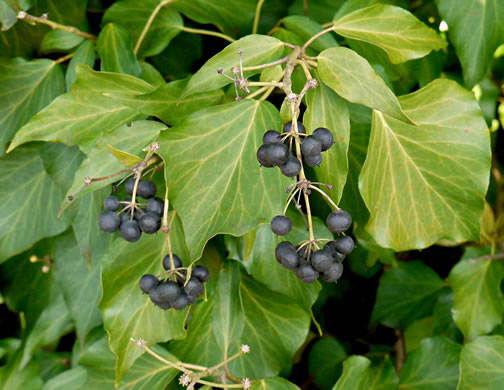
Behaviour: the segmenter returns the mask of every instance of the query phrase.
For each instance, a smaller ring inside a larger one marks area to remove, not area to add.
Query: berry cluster
[[[195,302],[197,298],[204,293],[204,283],[209,280],[210,276],[208,269],[206,267],[198,265],[193,268],[189,280],[187,280],[187,270],[182,267],[182,262],[178,256],[173,254],[173,268],[170,260],[170,256],[166,255],[163,260],[163,266],[169,277],[161,281],[155,275],[149,274],[144,274],[140,280],[140,288],[145,294],[149,294],[151,301],[157,306],[164,310],[174,308],[177,310],[182,310],[187,306]],[[171,281],[170,277],[173,277],[177,281]]]
[[[278,166],[286,177],[295,177],[301,172],[301,164],[294,152],[287,147],[284,142],[292,134],[291,129],[292,124],[289,122],[283,128],[282,134],[275,130],[268,130],[263,137],[263,143],[257,152],[257,158],[260,164],[265,167],[271,167]],[[317,128],[312,135],[306,135],[306,130],[301,122],[297,122],[299,136],[303,136],[301,143],[301,152],[303,160],[310,167],[320,166],[322,159],[322,152],[328,150],[334,142],[332,134],[327,128]]]
[[[120,234],[123,239],[130,242],[134,242],[140,239],[142,232],[149,234],[157,233],[161,226],[161,220],[164,208],[164,203],[162,199],[155,197],[156,191],[156,185],[150,181],[139,181],[136,190],[136,195],[147,200],[147,203],[136,203],[129,197],[120,202],[118,198],[114,196],[110,196],[104,200],[104,209],[99,218],[99,225],[104,232],[113,233],[119,229]],[[129,195],[133,195],[136,179],[131,179],[125,183],[125,190]],[[115,212],[121,209],[118,213]]]
[[[297,275],[299,279],[306,283],[311,283],[320,278],[326,282],[337,282],[343,273],[343,267],[342,263],[346,255],[352,252],[355,246],[353,239],[349,236],[343,236],[335,240],[330,241],[325,244],[324,248],[320,250],[312,251],[310,242],[300,245],[296,248],[291,242],[285,241],[278,244],[275,250],[275,256],[278,262],[287,269],[291,270]],[[334,233],[342,233],[347,230],[352,225],[352,219],[349,213],[340,209],[329,214],[326,221],[328,228]],[[289,233],[292,227],[292,223],[289,217],[281,215],[273,218],[271,224],[271,228],[274,233],[278,235],[284,235]]]

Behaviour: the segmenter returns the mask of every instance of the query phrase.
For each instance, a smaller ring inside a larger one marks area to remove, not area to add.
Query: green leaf
[[[76,79],[76,69],[78,64],[86,65],[93,69],[95,58],[95,45],[93,41],[89,40],[86,40],[79,45],[79,46],[74,53],[74,55],[70,61],[65,75],[66,87],[67,93],[71,88]]]
[[[182,218],[187,242],[193,260],[199,257],[207,240],[219,233],[230,233],[234,235],[242,235],[281,211],[284,191],[288,182],[278,170],[260,169],[256,159],[256,152],[262,141],[262,136],[265,129],[280,128],[279,113],[270,103],[246,100],[208,108],[196,112],[180,124],[163,133],[160,138],[161,154],[167,167],[166,178],[172,204]],[[173,175],[169,172],[185,172],[181,175]]]
[[[349,146],[350,134],[350,123],[348,110],[345,101],[342,99],[322,82],[320,82],[318,87],[314,90],[309,91],[306,95],[306,104],[307,108],[303,118],[304,124],[310,134],[318,127],[325,127],[331,131],[335,142],[329,150],[323,154],[323,161],[320,167],[316,171],[318,181],[332,185],[332,190],[327,192],[337,204],[341,198],[345,184],[348,172],[348,160],[347,155]]]
[[[271,378],[262,379],[257,381],[252,385],[251,390],[299,390],[299,387],[283,378],[279,377],[269,377]]]
[[[488,251],[468,250],[460,262],[451,270],[448,281],[454,292],[453,317],[457,325],[463,333],[466,340],[471,340],[480,335],[488,333],[497,325],[502,322],[504,311],[504,298],[500,286],[504,276],[504,266],[499,261],[485,260],[474,260]]]
[[[378,4],[373,6],[355,11],[342,17],[334,22],[333,28],[335,32],[347,38],[361,40],[376,45],[385,51],[389,57],[391,62],[395,64],[426,56],[433,50],[437,50],[447,47],[447,42],[438,35],[435,31],[428,27],[405,9],[388,5]]]
[[[103,337],[86,349],[79,360],[79,364],[87,368],[88,376],[88,380],[83,388],[87,390],[141,390],[145,389],[154,390],[162,390],[178,375],[178,371],[172,368],[148,354],[141,355],[129,370],[122,380],[120,385],[116,386],[115,381],[114,357],[108,348],[107,337]],[[162,357],[173,362],[178,362],[175,358],[163,348],[156,346],[152,346],[151,349],[156,353]]]
[[[463,340],[463,335],[457,327],[452,317],[454,293],[450,292],[450,293],[439,296],[433,310],[433,315],[432,322],[434,335],[443,336],[461,344]]]
[[[162,86],[150,93],[139,95],[112,95],[112,98],[119,103],[136,109],[146,115],[156,116],[166,123],[172,125],[179,123],[193,113],[201,109],[222,103],[224,96],[222,89],[217,89],[212,91],[197,93],[185,98],[180,98],[189,80],[178,80],[166,84]]]
[[[457,55],[462,65],[465,83],[468,87],[472,87],[484,77],[493,58],[494,53],[498,46],[504,42],[504,27],[501,22],[504,17],[504,3],[500,1],[461,0],[455,5],[452,0],[435,0],[442,19],[446,21],[449,27],[448,34],[450,40],[456,49]]]
[[[74,34],[70,32],[59,30],[53,30],[44,35],[40,48],[41,52],[45,53],[67,51],[79,45],[85,38],[81,36]]]
[[[2,217],[0,221],[0,262],[30,247],[37,241],[43,238],[61,233],[67,228],[69,222],[65,219],[57,219],[59,204],[65,195],[45,170],[43,162],[39,154],[40,145],[31,145],[22,148],[0,159],[0,213]]]
[[[347,356],[346,352],[342,345],[334,338],[325,337],[318,340],[313,346],[310,351],[309,358],[309,373],[314,378],[314,382],[320,389],[330,389],[340,376],[342,371],[342,362]]]
[[[132,44],[129,37],[128,31],[118,24],[108,23],[101,31],[98,37],[96,47],[98,53],[101,59],[101,70],[107,72],[114,72],[128,74],[138,77],[141,73],[141,69],[133,50]]]
[[[406,0],[347,0],[338,10],[334,16],[333,20],[335,21],[357,10],[369,7],[378,4],[376,3],[385,4],[400,6],[406,9],[408,5]]]
[[[127,122],[138,119],[143,116],[137,111],[121,105],[113,101],[110,97],[104,96],[104,93],[123,93],[138,94],[151,92],[154,88],[145,82],[132,76],[113,73],[96,72],[80,64],[77,68],[77,79],[70,92],[59,97],[37,115],[28,123],[19,130],[9,147],[8,152],[21,144],[32,141],[56,141],[64,143],[70,146],[78,144],[81,150],[85,151],[94,144],[97,138],[103,134],[103,129],[113,129]]]
[[[11,390],[40,390],[44,383],[40,377],[40,369],[38,361],[32,361],[26,366],[22,370],[20,369],[21,353],[18,353],[9,363],[1,367],[0,368],[0,388]]]
[[[412,262],[400,262],[398,266],[388,269],[383,275],[380,281],[375,305],[373,310],[371,322],[375,323],[379,322],[392,328],[397,328],[404,329],[416,320],[429,315],[439,294],[445,285],[442,279],[430,268],[419,261]]]
[[[41,314],[25,341],[22,359],[20,365],[21,370],[29,362],[33,354],[37,348],[53,343],[59,340],[62,335],[72,329],[71,318],[62,294],[58,294]]]
[[[110,145],[107,145],[107,146],[109,150],[118,160],[121,164],[127,167],[132,167],[132,166],[137,164],[143,160],[143,159],[137,156],[130,153],[119,150]]]
[[[397,98],[391,90],[387,87],[385,83],[375,72],[368,62],[351,49],[340,47],[324,50],[318,57],[318,71],[323,82],[336,92],[339,95],[350,102],[361,104],[389,115],[399,120],[407,122],[412,122],[403,111]]]
[[[461,350],[461,346],[445,338],[425,338],[415,350],[407,354],[406,360],[400,374],[400,382],[399,389],[428,390],[454,390],[458,382],[459,374],[459,357]]]
[[[143,60],[139,61],[142,72],[140,77],[147,82],[155,87],[160,87],[166,84],[166,82],[163,77],[161,73],[155,67],[149,63]]]
[[[287,29],[295,33],[305,42],[324,29],[319,24],[308,18],[303,16],[289,16],[282,19],[282,22]],[[325,34],[316,39],[310,47],[318,52],[339,45],[333,35]]]
[[[120,126],[98,138],[95,144],[88,152],[87,156],[84,160],[75,174],[73,183],[67,192],[67,197],[76,193],[83,186],[85,177],[104,177],[125,168],[110,152],[107,145],[111,145],[116,148],[135,155],[142,153],[142,149],[146,147],[156,138],[162,130],[166,129],[165,125],[159,122],[142,120]],[[123,178],[127,173],[121,175],[115,176],[109,179],[96,182],[82,190],[75,199],[81,198],[89,192],[93,192],[106,187],[115,182]],[[70,205],[66,201],[62,208],[63,210]]]
[[[503,356],[504,346],[504,337],[500,336],[480,336],[471,342],[466,344],[462,350],[460,361],[460,379],[457,390],[476,390],[499,389],[504,381],[504,360]]]
[[[421,319],[417,320],[408,326],[404,332],[404,339],[405,349],[407,353],[417,348],[421,341],[425,339],[433,336],[433,316],[429,317],[425,317]]]
[[[63,74],[60,67],[53,61],[45,59],[40,59],[29,61],[19,58],[13,59],[1,58],[0,63],[0,75],[1,99],[7,103],[0,106],[0,126],[2,130],[0,134],[0,157],[4,154],[5,143],[10,140],[19,128],[30,120],[32,116],[49,104],[55,97],[64,92]]]
[[[108,8],[103,17],[103,23],[113,23],[122,26],[129,34],[131,38],[131,42],[135,46],[147,22],[154,10],[160,2],[160,0],[144,0],[142,1],[130,0],[117,1]],[[139,58],[149,57],[161,53],[178,33],[183,25],[183,21],[181,16],[171,5],[164,6],[155,17],[140,46],[138,52]]]
[[[445,79],[437,80],[420,90],[400,98],[401,105],[407,114],[419,126],[413,126],[378,111],[373,112],[373,123],[366,161],[359,177],[359,188],[371,216],[367,228],[378,244],[399,251],[415,248],[425,248],[443,238],[458,242],[474,239],[479,240],[479,219],[483,211],[483,200],[488,186],[491,151],[488,130],[479,108],[472,94],[454,82]]]
[[[333,388],[333,390],[396,390],[398,381],[395,371],[388,359],[384,359],[378,366],[371,366],[371,360],[361,356],[352,356],[343,362],[343,374]]]
[[[83,389],[86,382],[87,382],[88,376],[86,369],[82,367],[78,366],[63,372],[47,381],[42,388],[42,390],[78,390]]]
[[[142,338],[150,345],[160,342],[182,337],[185,333],[183,326],[186,310],[179,312],[175,310],[165,311],[155,306],[146,295],[142,293],[139,287],[139,280],[146,273],[158,274],[162,269],[162,258],[166,255],[165,238],[163,234],[145,236],[135,243],[129,243],[120,238],[115,240],[102,261],[102,285],[103,293],[99,306],[103,317],[104,327],[108,331],[110,348],[116,357],[116,384],[118,384],[135,361],[144,351],[131,342],[130,338],[138,339]],[[182,226],[174,214],[170,214],[171,237],[174,251],[182,259],[188,259],[188,252],[185,246]]]
[[[6,31],[10,29],[17,21],[17,17],[16,13],[5,0],[0,0],[0,23],[2,24],[1,31]]]
[[[231,68],[239,65],[239,59],[238,50],[243,49],[243,67],[258,65],[279,59],[284,49],[283,42],[270,36],[256,35],[249,35],[229,45],[223,50],[211,58],[193,75],[180,99],[182,99],[194,93],[215,90],[231,83],[229,79],[217,73],[218,68],[222,68],[224,73],[232,77]],[[261,70],[246,72],[248,76],[259,73]]]

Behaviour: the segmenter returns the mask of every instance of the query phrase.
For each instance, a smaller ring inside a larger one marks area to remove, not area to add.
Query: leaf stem
[[[257,3],[254,20],[253,25],[252,34],[256,34],[258,29],[259,20],[262,6],[264,2],[264,0],[259,0]]]
[[[289,61],[289,55],[279,60],[264,64],[254,66],[244,67],[243,66],[243,70],[244,72],[249,71],[264,69],[265,68],[274,66],[286,63]]]
[[[272,81],[270,82],[248,82],[247,86],[261,86],[282,88],[283,87],[283,83],[281,82]]]
[[[225,34],[209,30],[200,29],[185,27],[187,26],[182,26],[177,28],[184,32],[213,36],[218,37],[228,41],[232,43],[236,40]]]
[[[17,15],[18,19],[24,20],[29,22],[47,25],[53,29],[56,29],[72,33],[90,40],[95,40],[98,38],[91,34],[82,31],[73,26],[69,26],[57,23],[48,19],[46,13],[40,17],[38,17],[28,14],[24,11],[20,11]]]
[[[56,64],[60,64],[70,59],[74,56],[74,53],[70,53],[66,55],[57,59],[54,61]]]
[[[334,26],[332,26],[330,27],[325,29],[316,34],[309,39],[301,48],[303,53],[304,53],[309,46],[311,44],[318,38],[323,35],[329,32],[334,31]]]
[[[134,54],[137,55],[140,47],[157,14],[160,12],[161,8],[168,4],[174,0],[161,0],[149,17],[136,43],[134,50]]]
[[[330,197],[330,196],[325,193],[324,191],[317,187],[312,185],[309,185],[309,188],[318,191],[322,196],[326,198],[326,199],[335,209],[336,210],[340,210],[340,209],[336,204]]]

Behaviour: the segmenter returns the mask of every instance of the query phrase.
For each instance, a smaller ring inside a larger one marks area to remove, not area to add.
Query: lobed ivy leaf
[[[393,267],[385,271],[380,281],[375,305],[373,309],[371,321],[373,324],[379,322],[392,328],[397,328],[404,329],[416,320],[430,314],[438,296],[445,286],[443,280],[429,267],[418,261],[412,262],[400,262],[397,267]]]
[[[142,114],[135,110],[117,103],[103,93],[123,93],[138,94],[150,92],[155,88],[145,82],[132,76],[114,73],[96,72],[85,66],[77,65],[77,79],[70,92],[60,96],[44,109],[37,114],[33,119],[19,130],[9,147],[8,152],[24,143],[32,141],[44,141],[61,142],[69,146],[78,145],[85,153],[105,131],[109,131],[125,123],[141,118]]]
[[[96,48],[101,60],[100,64],[102,72],[110,72],[123,73],[138,77],[141,73],[140,65],[133,51],[133,47],[129,37],[128,31],[124,28],[117,24],[109,23],[101,30],[96,43]]]
[[[439,50],[447,46],[447,42],[438,35],[435,31],[428,27],[408,11],[402,8],[383,4],[378,4],[354,11],[336,20],[333,25],[334,31],[347,38],[361,40],[376,45],[385,51],[393,64],[400,63],[425,56],[433,50]]]
[[[116,239],[103,258],[101,268],[101,280],[103,293],[99,305],[102,315],[105,330],[108,331],[110,348],[116,357],[115,371],[116,375],[115,382],[117,386],[128,370],[141,355],[144,351],[131,342],[130,338],[138,339],[143,338],[149,345],[183,337],[185,333],[183,326],[186,310],[180,312],[173,310],[165,311],[155,306],[150,300],[148,296],[142,293],[139,287],[139,280],[146,273],[158,274],[162,269],[162,258],[166,255],[165,236],[161,234],[149,236],[145,235],[138,241],[134,243],[129,243],[120,238]],[[185,245],[182,227],[175,214],[171,212],[169,219],[171,230],[171,238],[174,252],[182,259],[188,259],[188,251]]]
[[[465,84],[469,87],[473,87],[484,77],[493,59],[493,55],[498,46],[504,42],[504,27],[501,22],[504,17],[504,3],[500,1],[459,0],[455,5],[454,0],[436,0],[437,7],[442,18],[449,26],[448,34],[449,38],[456,50],[457,55],[462,65]]]
[[[314,90],[309,91],[306,95],[306,104],[307,108],[303,118],[303,122],[309,134],[319,127],[325,127],[331,131],[334,139],[334,143],[329,150],[323,153],[323,161],[320,167],[315,170],[318,181],[332,185],[332,189],[327,192],[336,204],[340,201],[347,178],[348,170],[348,160],[347,156],[349,148],[350,134],[350,123],[348,110],[345,101],[341,98],[323,82],[320,82],[318,87]]]
[[[283,42],[271,36],[257,35],[253,34],[245,37],[230,44],[223,50],[208,60],[191,78],[186,88],[179,99],[183,99],[195,93],[214,90],[230,84],[232,82],[222,75],[217,73],[218,68],[223,68],[223,73],[233,77],[231,70],[233,66],[239,66],[239,59],[238,50],[243,49],[243,67],[258,65],[279,59],[283,52],[284,48]],[[260,72],[260,70],[246,72],[246,77]]]
[[[361,104],[391,116],[398,120],[410,123],[412,122],[403,111],[397,98],[392,91],[388,88],[383,79],[378,76],[367,61],[352,50],[342,47],[338,47],[325,50],[318,55],[318,72],[322,81],[339,95],[350,102]]]
[[[103,17],[103,23],[113,23],[123,27],[129,34],[134,48],[148,20],[156,7],[160,4],[160,0],[145,0],[141,1],[131,0],[121,0],[113,3],[106,11]],[[139,58],[149,57],[161,53],[169,44],[174,37],[179,33],[183,23],[182,16],[173,8],[173,1],[172,4],[162,7],[154,19],[141,44],[138,49],[138,54]]]
[[[371,215],[367,229],[379,245],[399,251],[415,248],[425,248],[443,238],[458,242],[479,238],[479,219],[483,211],[483,201],[488,185],[491,153],[488,129],[473,95],[452,81],[439,79],[418,91],[400,98],[401,105],[407,114],[418,125],[414,126],[398,120],[383,112],[374,111],[372,128],[367,157],[359,178],[359,189]]]
[[[504,381],[504,359],[503,355],[504,347],[504,336],[496,335],[498,336],[481,336],[470,342],[464,345],[460,357],[460,379],[456,390],[493,389],[499,389]]]
[[[81,43],[75,51],[73,56],[68,65],[67,70],[65,75],[66,87],[68,93],[76,79],[77,75],[76,76],[77,65],[80,64],[86,65],[91,68],[93,68],[95,61],[95,43],[90,40],[86,40]]]
[[[384,359],[377,365],[370,366],[372,361],[362,356],[352,356],[343,362],[343,371],[342,375],[333,387],[333,390],[397,390],[398,379],[394,369],[388,358]]]
[[[0,126],[2,130],[0,134],[0,157],[4,154],[6,142],[10,141],[18,129],[26,123],[38,112],[46,106],[55,98],[64,91],[64,82],[61,67],[53,61],[46,59],[39,59],[28,61],[21,58],[10,59],[6,58],[0,58],[0,84],[1,90],[0,97],[5,103],[0,106]]]
[[[282,177],[279,171],[260,168],[256,158],[256,152],[262,142],[262,135],[268,129],[280,128],[279,113],[270,103],[246,100],[208,108],[195,112],[185,120],[160,136],[160,154],[166,165],[166,178],[172,204],[180,215],[183,222],[187,242],[192,259],[198,259],[207,240],[219,233],[229,233],[235,235],[242,235],[281,211],[283,199],[282,191],[286,188],[288,180]],[[175,176],[169,172],[182,172]]]
[[[451,270],[448,280],[454,292],[454,298],[452,314],[455,322],[464,335],[465,340],[472,340],[478,336],[491,332],[494,327],[502,322],[504,311],[504,298],[500,287],[504,276],[504,267],[499,261],[485,260],[474,260],[478,257],[488,253],[488,251],[476,250],[467,250],[461,261]]]
[[[400,380],[399,389],[426,390],[448,390],[455,389],[458,382],[459,374],[459,358],[461,350],[461,346],[443,337],[437,337],[423,339],[417,348],[407,354],[405,363],[400,372]]]

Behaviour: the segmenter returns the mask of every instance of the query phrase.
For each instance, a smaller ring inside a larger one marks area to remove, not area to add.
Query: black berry
[[[176,280],[178,284],[182,286],[185,284],[187,277],[187,272],[184,268],[184,270],[179,270],[176,275]]]
[[[278,143],[280,143],[282,138],[280,133],[278,131],[272,130],[268,130],[263,136],[263,144]]]
[[[275,250],[275,258],[285,267],[292,270],[296,269],[299,265],[299,257],[297,253],[296,249],[289,241],[285,241],[278,244]]]
[[[325,246],[325,248],[331,256],[333,261],[343,262],[344,258],[345,260],[345,255],[337,251],[336,246],[335,248],[336,241],[329,241]]]
[[[204,286],[203,285],[199,279],[193,277],[192,276],[184,287],[184,292],[185,290],[186,295],[191,296],[196,298],[203,294],[204,290]]]
[[[149,181],[140,181],[137,188],[137,195],[145,199],[148,199],[152,197],[156,194],[156,186],[153,182]]]
[[[171,304],[173,308],[174,308],[177,310],[182,310],[190,304],[190,302],[188,298],[185,293],[183,293]]]
[[[155,303],[156,306],[164,310],[168,310],[168,309],[172,308],[171,304],[168,302],[161,301],[163,302],[159,302]]]
[[[334,245],[337,251],[345,255],[351,253],[355,247],[354,241],[351,237],[347,236],[342,236],[344,237],[341,237],[336,240]]]
[[[292,223],[289,217],[281,215],[278,215],[273,218],[271,222],[271,230],[276,234],[280,236],[286,235],[287,234],[291,231],[292,227]]]
[[[120,234],[125,240],[130,242],[134,242],[140,239],[142,233],[139,228],[137,222],[133,220],[128,220],[120,224]]]
[[[158,293],[159,295],[159,299],[164,302],[168,302],[171,304],[177,300],[181,293],[181,289],[177,283],[170,281],[166,281],[157,286]]]
[[[266,161],[273,165],[278,166],[284,165],[287,161],[289,157],[289,151],[286,145],[279,143],[272,143],[266,145]]]
[[[114,233],[119,227],[121,222],[120,218],[117,214],[112,211],[105,211],[100,214],[99,219],[99,225],[104,232]]]
[[[311,256],[311,263],[314,269],[320,272],[324,272],[328,271],[331,266],[333,262],[331,254],[326,250],[319,250],[314,252]]]
[[[332,134],[328,129],[324,128],[318,128],[313,132],[313,136],[319,139],[321,143],[322,147],[322,151],[326,151],[331,147],[334,142],[333,136]]]
[[[126,192],[130,195],[134,194],[133,193],[135,182],[136,181],[133,177],[132,179],[130,179],[126,182],[125,187]]]
[[[163,215],[164,209],[164,201],[157,197],[153,198],[149,198],[147,202],[146,211],[149,212],[155,213],[159,215]]]
[[[161,225],[160,215],[155,213],[149,212],[145,212],[138,220],[138,225],[141,230],[145,233],[150,234],[156,233],[159,229]]]
[[[321,153],[311,157],[306,156],[303,156],[303,159],[306,164],[311,167],[319,167],[322,162],[323,158]]]
[[[303,124],[299,121],[297,121],[298,131],[298,133],[305,134],[306,134],[306,130]],[[292,122],[289,122],[284,125],[283,130],[284,133],[287,133],[291,131]]]
[[[171,270],[171,266],[170,257],[169,255],[166,255],[163,260],[163,268],[167,271]],[[177,255],[173,254],[173,262],[176,269],[182,267],[182,262],[180,258]]]
[[[261,166],[267,167],[267,168],[275,166],[269,162],[268,158],[267,145],[262,145],[257,151],[257,159]]]
[[[345,231],[350,227],[352,223],[352,219],[349,213],[343,210],[339,210],[330,213],[326,219],[326,223],[329,229],[334,233],[341,233]]]
[[[298,175],[301,169],[301,165],[299,161],[296,157],[292,156],[290,156],[285,164],[280,166],[281,171],[285,176],[290,177],[294,177]]]
[[[144,274],[140,280],[140,287],[143,292],[148,294],[153,287],[156,287],[159,283],[159,281],[154,275],[150,274]]]
[[[207,282],[210,278],[210,274],[207,268],[203,266],[199,265],[196,265],[192,270],[192,276],[198,279],[202,282]]]
[[[104,201],[104,209],[110,211],[117,211],[119,208],[120,204],[118,198],[114,196],[108,196]]]
[[[343,266],[340,262],[336,262],[331,265],[331,266],[329,270],[323,273],[322,278],[323,281],[331,283],[331,282],[335,282],[339,279],[341,278],[343,271]]]
[[[317,280],[319,276],[319,272],[316,271],[311,265],[307,264],[303,264],[301,265],[300,265],[296,273],[296,274],[303,282],[307,283],[311,283]]]
[[[321,141],[317,138],[313,136],[308,136],[303,139],[303,140],[301,144],[301,151],[303,155],[303,157],[314,157],[320,154],[322,150],[322,146]]]

